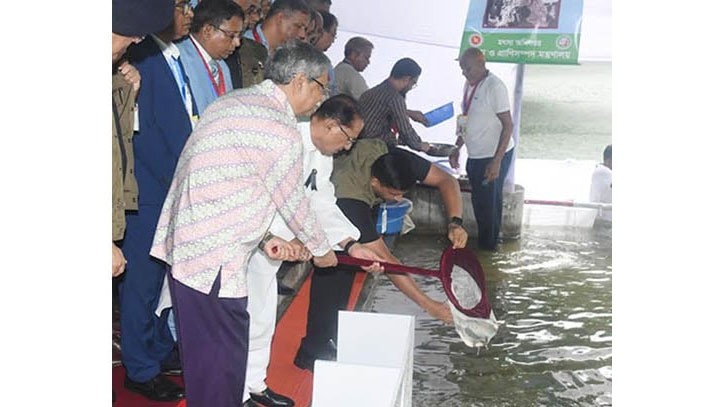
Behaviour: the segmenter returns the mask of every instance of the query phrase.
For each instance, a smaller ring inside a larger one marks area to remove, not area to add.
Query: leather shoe
[[[124,385],[127,390],[140,394],[151,400],[158,401],[176,401],[182,399],[184,396],[184,389],[171,381],[162,374],[160,374],[146,382],[136,382],[132,380],[127,376],[125,378]]]
[[[298,368],[305,370],[305,369],[314,372],[314,362],[319,359],[322,360],[336,360],[336,350],[332,344],[332,339],[329,344],[323,348],[321,355],[315,355],[306,351],[304,347],[300,346],[293,362]]]
[[[294,359],[293,364],[300,369],[304,370],[308,370],[314,373],[314,364],[315,360],[314,356],[304,351],[302,347],[300,347]]]
[[[273,391],[269,388],[266,389],[260,393],[250,393],[250,397],[253,401],[262,406],[267,407],[290,407],[294,406],[294,401],[286,396],[279,394]]]
[[[242,405],[242,407],[263,407],[255,402],[250,398],[251,399],[247,399]]]

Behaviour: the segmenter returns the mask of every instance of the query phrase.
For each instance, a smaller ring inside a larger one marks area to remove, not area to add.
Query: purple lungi
[[[169,284],[176,322],[179,350],[181,355],[187,407],[241,407],[248,352],[249,324],[249,315],[247,311],[247,298],[218,298],[221,272],[219,273],[208,296],[180,283],[169,275]]]

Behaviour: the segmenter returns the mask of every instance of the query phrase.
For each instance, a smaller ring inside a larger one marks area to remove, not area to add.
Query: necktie
[[[219,84],[219,65],[217,61],[213,59],[210,68],[215,83]]]

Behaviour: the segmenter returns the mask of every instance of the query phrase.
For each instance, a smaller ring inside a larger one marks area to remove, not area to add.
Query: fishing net
[[[487,297],[484,273],[475,255],[467,249],[454,249],[450,246],[441,256],[439,270],[432,270],[390,263],[381,263],[386,272],[408,273],[439,278],[448,299],[448,303],[452,313],[456,330],[465,344],[471,347],[486,347],[499,328]],[[364,266],[372,264],[369,260],[359,259],[343,255],[338,255],[338,261],[342,264]]]

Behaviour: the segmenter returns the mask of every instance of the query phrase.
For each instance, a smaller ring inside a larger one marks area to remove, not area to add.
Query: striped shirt
[[[293,232],[316,257],[331,249],[305,195],[303,185],[303,147],[294,112],[284,93],[271,81],[267,80],[258,85],[228,93],[210,104],[184,147],[156,229],[151,255],[169,264],[174,278],[187,286],[208,295],[221,268],[221,283],[219,297],[240,298],[247,295],[246,270],[248,259],[270,226],[273,216],[278,213]]]
[[[400,142],[416,150],[420,150],[422,141],[413,128],[409,120],[404,96],[391,86],[387,79],[380,84],[368,90],[361,95],[359,101],[364,120],[364,127],[360,134],[359,138],[379,138],[384,140],[388,145],[392,147],[398,144],[393,128],[397,129],[400,136]]]

